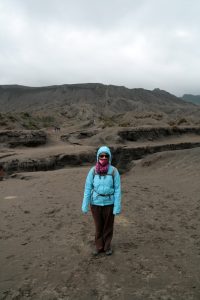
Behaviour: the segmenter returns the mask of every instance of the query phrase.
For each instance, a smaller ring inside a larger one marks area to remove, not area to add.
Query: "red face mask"
[[[99,163],[103,166],[107,165],[108,163],[108,159],[106,158],[102,159],[99,159]]]

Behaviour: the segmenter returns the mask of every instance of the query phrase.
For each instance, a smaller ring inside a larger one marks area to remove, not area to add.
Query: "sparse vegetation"
[[[115,126],[116,124],[116,123],[113,119],[112,117],[105,116],[101,115],[99,119],[99,120],[103,122],[102,128],[111,127]]]
[[[5,127],[7,129],[17,128],[17,127],[28,130],[32,130],[50,127],[55,125],[56,121],[56,119],[54,116],[50,115],[41,116],[33,115],[27,112],[22,112],[20,113],[0,113],[0,125],[1,127]]]
[[[189,122],[184,118],[182,118],[177,121],[177,125],[185,124]]]
[[[55,117],[51,116],[52,115],[40,116],[32,116],[28,114],[25,114],[24,117],[23,127],[29,130],[33,129],[37,129],[50,127],[55,125]]]
[[[131,126],[130,122],[123,122],[118,124],[120,125],[118,126],[123,127],[127,127]]]
[[[4,120],[0,120],[0,126],[4,127],[8,125],[8,123]]]
[[[159,120],[158,121],[163,119],[163,114],[161,114],[157,113],[159,114],[154,114],[153,117],[155,120]]]
[[[178,128],[178,126],[177,125],[173,125],[172,128],[175,132]]]
[[[153,119],[158,120],[158,121],[163,119],[163,114],[159,113],[137,113],[139,114],[135,115],[135,119],[144,119],[149,118]]]
[[[16,116],[12,115],[13,114],[8,114],[8,116],[7,116],[10,121],[13,122],[17,121],[17,120]]]
[[[34,130],[39,129],[39,126],[33,121],[35,120],[29,119],[28,118],[27,122],[23,122],[22,125],[24,129],[29,130]]]
[[[1,113],[0,114],[0,126],[6,126],[7,124],[7,122],[4,115]]]
[[[21,112],[20,114],[22,118],[31,118],[31,115],[27,112]]]
[[[56,121],[54,116],[48,115],[46,116],[44,116],[40,117],[40,121],[42,125],[42,127],[49,127],[54,125]]]
[[[170,120],[168,123],[168,125],[172,127],[176,125],[176,122],[174,120]]]
[[[169,126],[174,127],[181,126],[179,125],[185,124],[189,124],[188,120],[185,118],[179,118],[181,119],[176,120],[178,119],[174,120],[170,120],[168,123]]]

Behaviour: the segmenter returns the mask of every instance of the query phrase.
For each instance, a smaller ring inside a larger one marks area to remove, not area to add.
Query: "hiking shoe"
[[[109,256],[110,255],[112,255],[112,249],[109,249],[105,251],[105,254]]]
[[[98,256],[101,252],[101,250],[99,250],[95,249],[92,253],[93,256]]]

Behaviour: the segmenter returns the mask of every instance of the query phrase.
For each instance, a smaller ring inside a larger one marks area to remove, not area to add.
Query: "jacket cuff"
[[[113,211],[113,213],[114,215],[122,213],[121,212],[121,210],[119,208],[118,210],[114,208]]]
[[[88,212],[88,208],[82,207],[82,211],[83,213],[87,213]]]

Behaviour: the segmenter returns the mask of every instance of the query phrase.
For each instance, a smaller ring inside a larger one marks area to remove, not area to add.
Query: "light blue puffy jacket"
[[[95,167],[91,168],[87,176],[85,185],[84,196],[82,204],[82,212],[87,214],[88,210],[89,204],[92,204],[102,206],[114,204],[113,214],[115,215],[121,213],[121,190],[120,177],[119,173],[117,169],[111,165],[111,160],[112,158],[110,149],[106,146],[101,146],[97,153],[97,161],[100,154],[103,153],[107,153],[109,156],[109,167],[107,175],[101,177],[99,174],[95,174]]]

